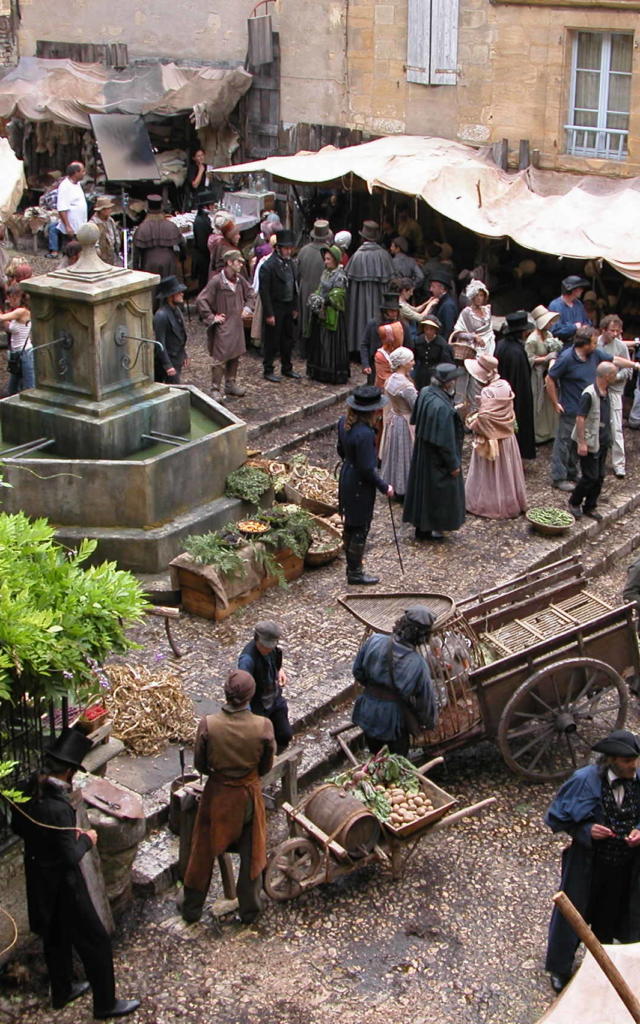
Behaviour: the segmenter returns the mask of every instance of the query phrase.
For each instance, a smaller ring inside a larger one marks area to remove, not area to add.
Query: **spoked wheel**
[[[588,657],[563,660],[540,670],[517,689],[505,707],[499,724],[498,744],[505,761],[512,771],[538,782],[559,780],[590,761],[592,745],[611,731],[624,725],[628,703],[627,687],[618,673],[605,663]]]
[[[304,838],[293,838],[285,841],[276,848],[270,859],[265,872],[264,887],[270,898],[277,901],[283,901],[295,898],[303,892],[301,883],[316,874],[320,861],[320,851],[314,843]]]

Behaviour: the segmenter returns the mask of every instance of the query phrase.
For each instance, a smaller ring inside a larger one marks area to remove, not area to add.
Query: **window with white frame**
[[[625,160],[628,150],[628,141],[633,45],[633,33],[610,33],[579,31],[574,34],[573,42],[569,121],[565,127],[567,139],[567,152],[573,155]]]

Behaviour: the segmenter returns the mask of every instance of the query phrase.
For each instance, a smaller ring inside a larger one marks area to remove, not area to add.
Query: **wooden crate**
[[[220,602],[204,577],[182,566],[178,566],[177,570],[181,596],[181,604],[185,611],[211,620],[222,621],[239,609],[259,599],[265,590],[276,585],[278,581],[275,576],[264,577],[259,585],[230,599],[227,608]],[[286,581],[298,579],[304,569],[304,561],[286,548],[274,554],[277,562],[282,566]]]
[[[274,553],[275,561],[282,567],[286,581],[290,582],[300,577],[304,570],[304,559],[294,554],[289,548],[286,548]],[[274,576],[265,576],[261,584],[263,591],[279,584],[278,579]]]
[[[401,838],[409,836],[442,818],[456,802],[456,798],[439,787],[427,778],[419,776],[420,789],[431,799],[434,809],[425,815],[399,827],[392,826],[387,822],[382,822],[383,827],[393,836]]]

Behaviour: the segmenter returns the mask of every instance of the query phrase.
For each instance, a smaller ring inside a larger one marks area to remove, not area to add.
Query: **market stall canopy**
[[[90,129],[89,115],[110,113],[174,115],[193,108],[195,104],[207,108],[209,123],[215,126],[225,122],[238,101],[251,86],[252,76],[242,68],[187,67],[159,63],[132,65],[120,71],[98,64],[82,64],[67,60],[22,57],[16,66],[0,79],[0,117],[7,119],[14,116],[34,121],[51,121]]]
[[[393,136],[342,149],[328,146],[315,153],[307,152],[215,169],[219,174],[266,171],[284,180],[307,183],[327,182],[353,174],[363,179],[370,190],[377,186],[424,199],[431,207],[480,235],[497,238],[507,236],[527,249],[585,260],[603,258],[627,277],[640,281],[640,178],[617,180],[595,175],[578,176],[529,168],[520,172],[506,173],[492,161],[489,150],[478,150],[453,141],[432,137]]]
[[[0,137],[0,221],[4,222],[9,215],[16,211],[25,187],[25,180],[23,166],[23,162],[17,158],[9,143],[8,139]]]

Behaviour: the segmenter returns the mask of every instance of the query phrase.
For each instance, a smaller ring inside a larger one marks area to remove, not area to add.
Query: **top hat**
[[[517,311],[507,314],[505,320],[505,327],[503,330],[503,336],[514,335],[519,335],[525,330],[529,328],[529,321],[528,314],[523,310],[517,310]]]
[[[364,239],[365,241],[378,242],[379,238],[379,225],[376,221],[370,220],[365,220],[362,225],[362,227],[359,232],[360,237]]]
[[[156,194],[152,194],[147,196],[147,206],[148,210],[159,210],[162,208],[162,204],[163,200],[161,195]]]
[[[107,196],[100,196],[96,201],[94,207],[94,212],[106,209],[113,209],[115,204],[111,198]]]
[[[381,311],[388,310],[397,312],[399,309],[399,298],[397,293],[393,292],[383,292],[382,299],[380,307]]]
[[[196,195],[196,204],[199,209],[214,203],[216,201],[216,197],[212,191],[208,190],[204,190]]]
[[[355,388],[347,398],[346,402],[348,406],[356,411],[367,412],[375,411],[385,406],[389,400],[387,396],[383,394],[382,389],[372,385],[363,385]]]
[[[82,761],[93,747],[93,742],[83,732],[76,728],[64,728],[55,741],[43,749],[46,756],[65,766],[80,770],[85,771]]]
[[[429,272],[429,282],[439,282],[448,288],[452,285],[452,280],[451,275],[445,268],[441,269],[435,268]]]
[[[531,310],[531,316],[533,319],[537,328],[541,331],[545,329],[551,323],[559,319],[560,314],[549,311],[546,306],[540,304]]]
[[[330,244],[333,238],[333,234],[327,220],[319,219],[314,222],[313,227],[310,233],[310,239],[317,241],[324,241]]]
[[[567,293],[579,287],[585,288],[589,288],[589,281],[578,275],[570,275],[563,279],[561,283],[562,292]]]
[[[295,247],[295,239],[293,233],[286,229],[275,230],[276,240],[276,246]]]
[[[441,363],[436,366],[433,374],[437,381],[441,383],[446,383],[452,380],[456,379],[464,374],[464,369],[458,367],[451,363]]]
[[[156,299],[163,299],[175,294],[186,291],[186,287],[174,274],[161,280],[158,285],[156,291]]]
[[[640,743],[635,735],[627,730],[618,729],[612,732],[592,746],[591,750],[613,757],[636,757],[640,756]]]

